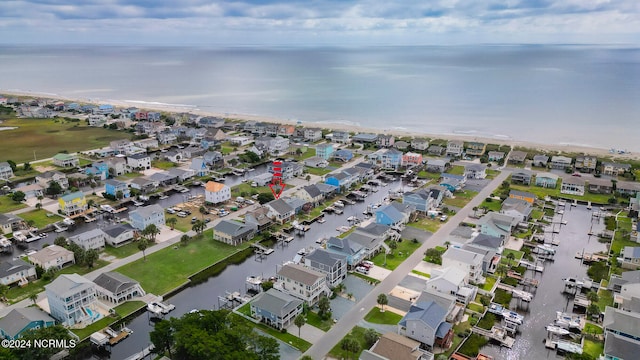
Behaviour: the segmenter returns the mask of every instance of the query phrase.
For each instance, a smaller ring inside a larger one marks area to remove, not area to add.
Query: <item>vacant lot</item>
[[[104,147],[111,141],[121,139],[127,139],[132,136],[126,132],[93,127],[88,127],[84,122],[70,122],[59,119],[11,119],[3,122],[3,126],[18,128],[11,130],[2,131],[1,160],[11,159],[17,163],[34,160],[34,151],[37,159],[48,158],[62,151],[75,152]]]

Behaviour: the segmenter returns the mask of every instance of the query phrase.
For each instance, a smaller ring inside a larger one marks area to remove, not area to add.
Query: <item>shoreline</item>
[[[575,153],[593,155],[599,157],[620,160],[640,160],[640,153],[626,153],[622,154],[612,153],[607,149],[581,144],[562,143],[558,144],[548,144],[501,137],[496,138],[484,135],[446,133],[441,134],[418,130],[412,131],[394,128],[388,129],[379,129],[363,125],[349,124],[338,120],[334,122],[330,121],[317,121],[291,120],[268,116],[234,113],[225,113],[203,110],[194,105],[178,104],[170,104],[150,101],[89,98],[74,98],[51,93],[0,89],[1,94],[10,96],[69,101],[96,105],[108,103],[120,108],[135,107],[142,109],[172,113],[188,113],[203,116],[212,116],[243,121],[255,121],[275,123],[286,125],[300,125],[306,127],[316,127],[325,129],[345,131],[360,133],[370,133],[385,134],[403,137],[421,137],[433,139],[475,141],[493,144],[527,148],[551,154],[556,153]]]

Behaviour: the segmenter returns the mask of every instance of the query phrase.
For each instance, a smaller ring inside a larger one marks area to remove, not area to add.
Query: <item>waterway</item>
[[[593,224],[593,233],[598,235],[604,228],[604,222],[603,218],[591,220],[592,210],[588,210],[584,204],[574,207],[567,205],[562,216],[556,215],[554,222],[561,220],[567,221],[566,225],[554,224],[555,229],[559,230],[559,234],[553,234],[554,239],[560,239],[560,244],[556,247],[555,261],[545,261],[543,274],[527,271],[526,276],[538,279],[540,283],[533,299],[525,309],[516,310],[525,315],[525,319],[512,349],[502,348],[496,345],[485,346],[480,352],[492,356],[497,360],[542,359],[555,358],[555,350],[545,349],[544,342],[547,333],[544,327],[555,320],[556,311],[572,312],[573,306],[573,297],[563,293],[564,283],[562,279],[568,277],[574,277],[581,279],[586,276],[587,266],[582,264],[575,256],[578,251],[591,253],[606,250],[606,244],[599,243],[597,237],[587,235]],[[511,306],[514,310],[517,305],[517,300],[513,299]]]
[[[348,225],[346,218],[353,215],[362,218],[362,213],[368,204],[381,201],[387,196],[389,191],[399,189],[401,185],[399,181],[395,181],[368,196],[365,202],[359,202],[354,205],[346,205],[343,215],[325,215],[326,222],[323,224],[315,223],[310,226],[310,230],[303,236],[297,236],[289,245],[284,247],[277,245],[274,252],[261,261],[257,261],[255,257],[250,257],[241,264],[228,266],[222,273],[202,283],[190,287],[165,300],[177,308],[167,316],[179,317],[193,309],[219,309],[218,297],[225,295],[227,291],[245,293],[245,279],[251,275],[258,275],[266,278],[275,275],[279,265],[294,258],[297,252],[302,248],[319,247],[314,241],[325,236],[335,236],[339,234],[336,228],[343,225]],[[111,359],[123,359],[141,351],[149,345],[149,333],[154,327],[148,312],[131,319],[127,326],[133,330],[133,334],[113,348],[111,354]],[[297,359],[301,353],[281,343],[280,359]]]

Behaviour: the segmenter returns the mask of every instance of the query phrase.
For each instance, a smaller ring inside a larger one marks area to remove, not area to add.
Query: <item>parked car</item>
[[[167,213],[171,214],[175,214],[176,212],[173,208],[169,208],[165,211],[167,211]]]
[[[448,215],[443,215],[440,217],[440,221],[442,222],[444,222],[448,219]]]
[[[186,212],[182,211],[181,211],[177,213],[177,216],[180,217],[184,218],[188,216],[188,214]]]
[[[370,261],[366,260],[364,261],[362,261],[361,266],[366,267],[368,269],[369,269],[374,266],[374,263]]]
[[[369,269],[363,266],[358,266],[355,268],[355,272],[356,271],[363,274],[367,274],[369,273]]]
[[[197,221],[197,217],[192,217],[191,222],[191,224],[193,224]]]

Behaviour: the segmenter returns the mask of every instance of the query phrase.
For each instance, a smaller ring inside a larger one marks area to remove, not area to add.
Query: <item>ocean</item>
[[[5,46],[0,49],[0,90],[29,91],[97,101],[131,101],[132,106],[150,102],[172,104],[210,112],[269,116],[289,120],[358,125],[380,129],[403,130],[437,134],[455,134],[518,141],[625,149],[635,152],[640,151],[638,124],[640,120],[640,48],[619,46],[553,45],[516,45],[385,47],[224,47],[124,47],[96,46]]]

